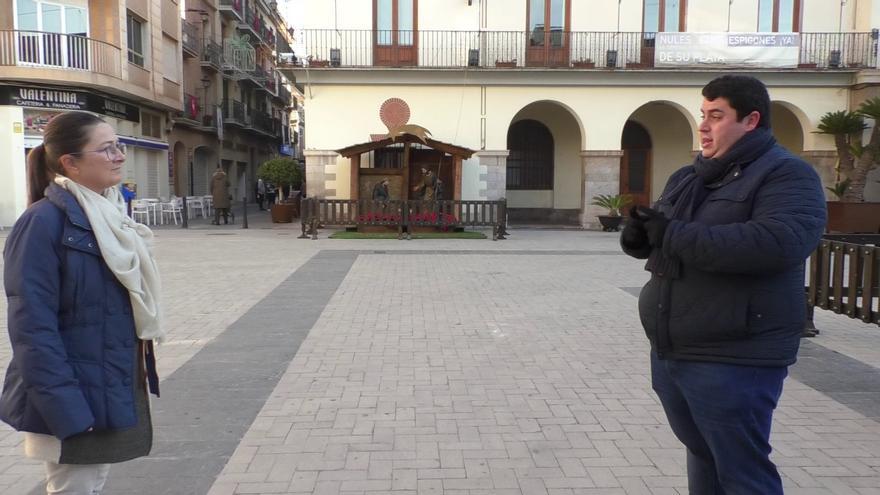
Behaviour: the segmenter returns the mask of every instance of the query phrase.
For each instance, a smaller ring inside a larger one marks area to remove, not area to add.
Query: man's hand
[[[664,235],[670,220],[666,218],[662,212],[643,206],[638,206],[635,212],[639,219],[644,223],[644,227],[650,244],[655,247],[661,247]]]
[[[629,218],[624,229],[621,234],[621,244],[626,247],[632,249],[639,249],[645,247],[649,244],[649,239],[643,222],[639,217],[636,211],[636,207],[634,205],[629,211]]]

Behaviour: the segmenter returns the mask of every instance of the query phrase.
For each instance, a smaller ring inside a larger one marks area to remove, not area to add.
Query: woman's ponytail
[[[45,190],[48,186],[50,182],[49,172],[46,160],[46,152],[44,144],[40,144],[29,152],[27,156],[27,165],[28,205],[32,204],[37,201],[43,198],[45,194]]]

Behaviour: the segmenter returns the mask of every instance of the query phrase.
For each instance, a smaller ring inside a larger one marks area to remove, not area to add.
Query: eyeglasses
[[[104,148],[96,150],[84,150],[86,151],[68,153],[72,155],[77,155],[85,153],[104,153],[108,161],[112,161],[116,154],[116,153],[120,154],[123,158],[126,156],[126,143],[114,143],[109,145]]]

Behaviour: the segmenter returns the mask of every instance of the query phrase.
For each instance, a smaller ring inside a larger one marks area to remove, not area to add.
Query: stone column
[[[480,197],[492,201],[506,197],[506,164],[509,154],[509,150],[484,150],[478,152],[479,164],[486,167],[486,173],[480,175],[480,181],[486,182],[486,188],[480,190]]]
[[[327,171],[328,166],[335,166],[339,155],[335,151],[329,150],[306,150],[304,153],[305,160],[306,186],[306,194],[308,197],[319,198],[336,197],[337,193],[336,189],[327,189],[326,182],[336,180],[336,173]]]
[[[799,156],[812,165],[822,180],[823,185],[823,189],[828,200],[835,201],[839,199],[824,187],[832,187],[836,184],[837,174],[835,169],[838,159],[836,150],[815,150],[813,151],[803,151]]]
[[[620,194],[620,164],[623,153],[621,150],[590,150],[581,152],[584,182],[583,189],[583,205],[581,219],[581,226],[588,229],[601,229],[597,216],[607,214],[607,210],[591,204],[594,196],[602,194]]]

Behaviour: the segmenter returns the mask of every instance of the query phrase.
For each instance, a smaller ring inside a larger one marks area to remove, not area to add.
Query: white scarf
[[[55,179],[55,183],[70,192],[76,199],[88,218],[105,263],[118,280],[129,292],[137,335],[141,340],[154,340],[160,343],[165,339],[165,332],[161,323],[160,299],[161,283],[158,268],[151,252],[153,233],[148,227],[133,220],[126,215],[126,205],[118,187],[107,188],[102,195],[80,185],[66,177],[58,175]]]

